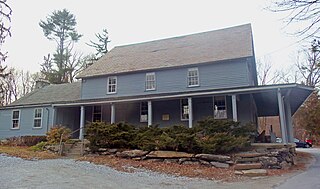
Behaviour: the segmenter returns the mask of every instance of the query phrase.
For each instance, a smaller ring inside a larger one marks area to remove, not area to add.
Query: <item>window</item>
[[[226,97],[224,96],[215,96],[214,98],[213,96],[214,106],[213,105],[214,112],[214,119],[227,119],[226,101]]]
[[[192,87],[199,86],[199,77],[198,68],[192,68],[188,69],[188,74],[187,79],[188,83],[188,87]]]
[[[148,120],[148,103],[146,102],[141,102],[140,105],[140,122],[147,122]]]
[[[100,106],[93,106],[92,121],[95,122],[101,122],[102,120],[102,107]]]
[[[33,127],[36,128],[41,128],[42,126],[42,117],[43,109],[41,108],[36,108],[34,111],[34,123]]]
[[[117,77],[115,76],[110,76],[112,77],[108,77],[107,90],[107,94],[112,94],[117,92]]]
[[[146,88],[147,92],[149,90],[155,90],[156,86],[156,82],[155,73],[153,72],[151,73],[146,73]]]
[[[19,128],[20,124],[19,126],[20,118],[20,110],[13,110],[12,113],[12,129],[19,129]]]
[[[188,120],[189,118],[189,112],[188,99],[181,99],[180,103],[181,105],[181,120]]]

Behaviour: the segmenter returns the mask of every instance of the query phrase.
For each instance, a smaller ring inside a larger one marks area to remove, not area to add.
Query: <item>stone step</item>
[[[262,168],[262,164],[260,163],[248,163],[244,164],[235,164],[234,169],[237,170],[245,170],[254,169],[258,169]]]
[[[238,175],[253,177],[266,176],[267,176],[268,173],[266,169],[251,169],[247,170],[239,170],[235,171],[235,174]]]

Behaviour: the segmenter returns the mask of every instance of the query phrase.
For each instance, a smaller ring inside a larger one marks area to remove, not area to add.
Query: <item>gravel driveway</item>
[[[183,177],[178,177],[142,170],[131,173],[120,172],[106,166],[96,165],[86,162],[67,159],[39,160],[33,161],[25,160],[18,158],[5,156],[0,154],[0,188],[44,188],[48,189],[53,188],[75,188],[79,189],[84,188],[100,188],[109,189],[125,188],[129,189],[137,188],[141,189],[152,188],[159,188],[163,189],[168,188],[213,188],[218,189],[235,188],[239,189],[244,188],[248,189],[253,188],[271,188],[275,183],[280,182],[283,178],[279,177],[275,178],[268,178],[250,179],[245,182],[237,183],[221,183],[209,180],[199,179],[194,179]]]

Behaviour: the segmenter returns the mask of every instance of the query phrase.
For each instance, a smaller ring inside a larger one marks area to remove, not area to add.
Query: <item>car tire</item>
[[[310,145],[309,144],[305,144],[304,147],[306,148],[310,148]]]

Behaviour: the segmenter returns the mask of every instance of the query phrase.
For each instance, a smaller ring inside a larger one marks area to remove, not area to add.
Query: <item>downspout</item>
[[[49,119],[50,113],[49,108],[46,108],[47,112],[48,112],[47,115],[47,133],[49,130]]]

